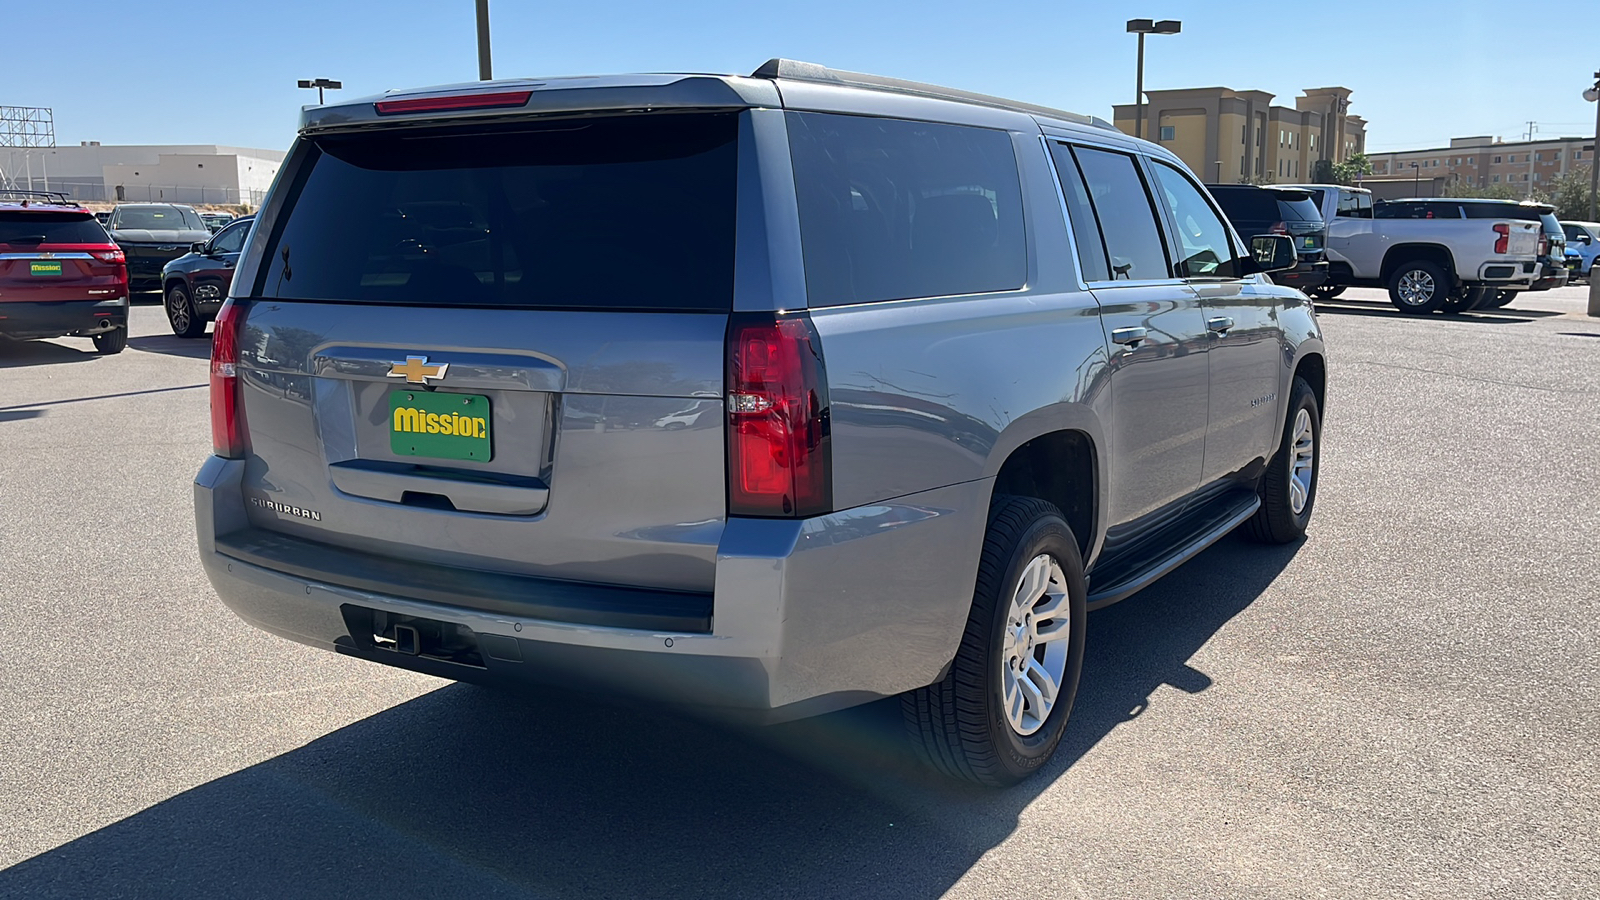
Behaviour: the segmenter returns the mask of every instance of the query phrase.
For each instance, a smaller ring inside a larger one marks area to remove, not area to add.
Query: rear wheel
[[[1493,291],[1491,297],[1486,300],[1479,308],[1488,309],[1504,307],[1516,299],[1517,291],[1505,290]]]
[[[1388,287],[1391,301],[1400,311],[1409,314],[1424,314],[1439,311],[1449,299],[1451,280],[1443,269],[1435,263],[1423,260],[1406,263],[1396,268],[1390,277]]]
[[[126,325],[112,330],[91,336],[93,342],[97,352],[102,355],[111,355],[119,353],[126,348],[128,335]]]
[[[1344,293],[1346,285],[1324,285],[1313,288],[1313,295],[1315,300],[1330,300]]]
[[[1487,288],[1463,288],[1458,293],[1451,296],[1441,307],[1441,311],[1447,314],[1457,314],[1483,307],[1494,295],[1494,290]]]
[[[188,290],[182,283],[171,285],[166,293],[164,304],[170,325],[175,335],[184,338],[195,338],[205,335],[205,320],[197,314]]]
[[[1060,742],[1077,691],[1084,651],[1086,587],[1078,544],[1057,508],[1041,499],[997,496],[994,503],[982,551],[975,592],[963,638],[949,672],[940,682],[902,696],[903,713],[914,744],[925,760],[944,773],[995,787],[1015,784],[1045,765]]]
[[[1304,536],[1315,502],[1320,452],[1320,412],[1314,391],[1304,379],[1296,377],[1291,388],[1290,400],[1280,447],[1269,464],[1258,490],[1262,505],[1247,523],[1247,532],[1253,539],[1266,543],[1289,543]]]

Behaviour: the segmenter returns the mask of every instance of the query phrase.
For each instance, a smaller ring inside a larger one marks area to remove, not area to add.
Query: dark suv
[[[1274,274],[1272,280],[1310,293],[1328,280],[1328,266],[1325,256],[1327,228],[1310,193],[1304,189],[1240,184],[1207,184],[1207,188],[1222,208],[1237,232],[1243,235],[1278,234],[1288,235],[1294,240],[1299,263],[1293,270]]]
[[[93,213],[58,193],[0,190],[0,336],[16,339],[52,338],[70,334],[91,337],[100,354],[119,353],[126,346],[129,292],[123,253],[112,241]]]
[[[126,256],[130,288],[135,291],[161,290],[161,268],[168,262],[186,253],[194,243],[209,240],[212,233],[195,209],[188,206],[172,204],[145,203],[141,204],[121,204],[114,208],[105,227]]]
[[[203,337],[207,323],[213,320],[229,292],[236,264],[254,218],[248,215],[232,221],[208,240],[192,244],[188,253],[166,264],[161,273],[165,311],[173,332],[181,338]]]
[[[552,681],[784,719],[897,695],[916,745],[946,773],[1008,785],[1045,766],[1066,728],[1083,663],[1088,611],[1132,595],[1239,526],[1264,543],[1300,541],[1314,509],[1325,371],[1321,330],[1306,296],[1265,276],[1297,265],[1293,240],[1281,234],[1239,238],[1176,155],[1085,116],[953,90],[774,59],[749,76],[647,75],[476,83],[308,107],[280,179],[264,204],[215,327],[210,378],[214,451],[194,481],[200,558],[221,600],[254,626],[327,650],[447,677],[505,683]]]

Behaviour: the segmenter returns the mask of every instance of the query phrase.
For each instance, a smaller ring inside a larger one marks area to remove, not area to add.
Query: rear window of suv
[[[1224,186],[1212,189],[1212,194],[1230,218],[1254,221],[1288,221],[1321,222],[1319,207],[1312,201],[1310,193],[1285,191],[1263,188],[1232,188]]]
[[[309,171],[291,194],[266,258],[262,295],[275,298],[393,304],[726,311],[732,306],[734,268],[737,113],[636,115],[511,126],[469,126],[324,136],[310,141]]]
[[[110,238],[91,213],[0,211],[0,244],[110,244]]]

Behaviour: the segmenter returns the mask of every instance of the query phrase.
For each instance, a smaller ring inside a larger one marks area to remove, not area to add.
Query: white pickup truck
[[[1338,185],[1293,185],[1311,192],[1329,229],[1325,244],[1330,278],[1315,294],[1324,298],[1335,296],[1348,286],[1387,287],[1392,303],[1404,313],[1461,312],[1492,301],[1499,290],[1527,290],[1538,276],[1539,222],[1508,218],[1387,218],[1376,212],[1371,191]]]

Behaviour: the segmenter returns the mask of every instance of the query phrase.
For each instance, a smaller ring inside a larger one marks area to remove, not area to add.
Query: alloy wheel
[[[1289,470],[1289,489],[1291,510],[1297,516],[1303,513],[1310,497],[1315,465],[1315,435],[1309,411],[1303,408],[1297,411],[1292,432],[1291,459]]]
[[[1006,619],[1000,657],[1002,701],[1008,723],[1017,734],[1025,736],[1035,733],[1044,725],[1055,705],[1065,673],[1071,624],[1067,581],[1058,562],[1048,554],[1040,554],[1024,567],[1012,597]]]

